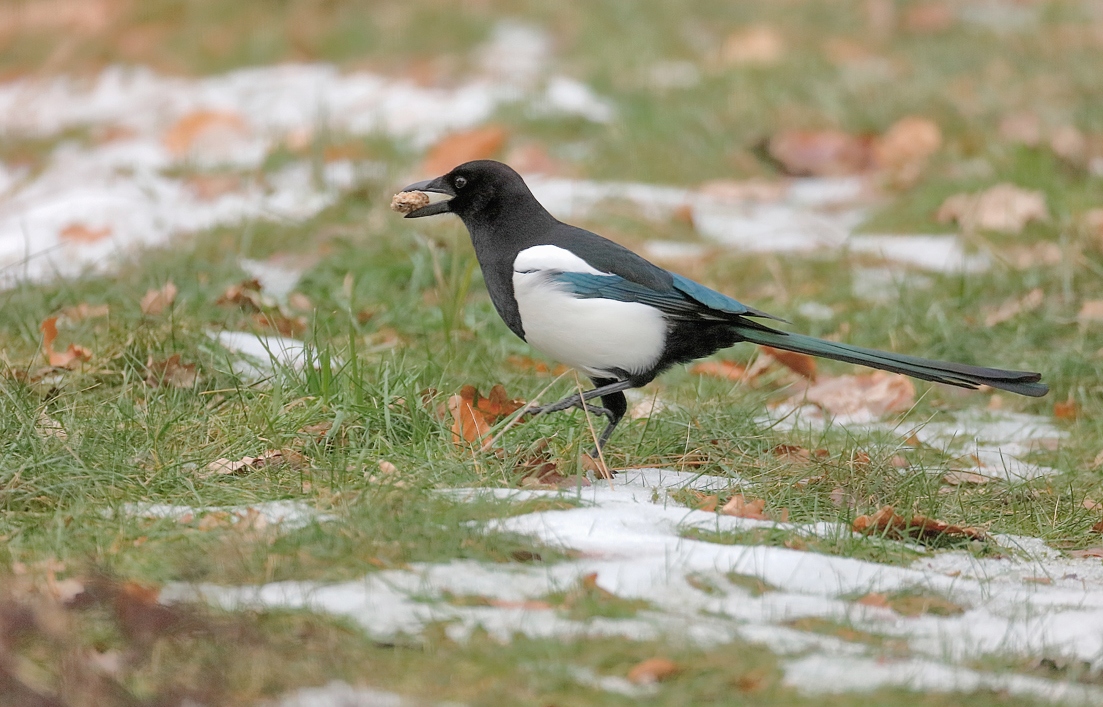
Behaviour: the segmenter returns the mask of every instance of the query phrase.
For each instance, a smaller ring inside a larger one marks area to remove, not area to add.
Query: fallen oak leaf
[[[208,464],[205,473],[201,474],[199,478],[206,478],[216,475],[239,475],[262,469],[286,465],[294,470],[300,470],[308,466],[309,460],[299,452],[289,449],[264,451],[259,457],[246,456],[236,462],[226,458],[220,458]]]
[[[91,228],[83,224],[77,223],[73,223],[66,226],[59,231],[58,235],[61,240],[80,243],[93,243],[103,239],[110,235],[113,229],[109,226],[104,226],[100,228]]]
[[[140,308],[142,313],[147,315],[156,316],[162,314],[166,308],[170,308],[173,304],[178,291],[174,284],[170,279],[163,287],[158,290],[150,288],[140,301]]]
[[[988,311],[985,318],[985,326],[991,327],[1009,320],[1022,313],[1033,311],[1042,305],[1044,300],[1044,291],[1040,288],[1035,288],[1020,298],[1015,298],[1007,301],[994,310]]]
[[[1021,189],[1013,184],[1003,183],[974,194],[963,193],[954,195],[946,199],[937,211],[936,220],[941,223],[957,222],[965,232],[984,230],[1015,234],[1020,233],[1028,222],[1049,219],[1044,192]]]
[[[909,409],[915,404],[915,386],[906,376],[879,371],[865,374],[852,374],[835,377],[822,378],[801,393],[795,395],[789,399],[790,403],[799,404],[807,401],[834,415],[844,415],[860,419],[875,419],[887,413],[899,413]]]
[[[1103,547],[1093,547],[1081,550],[1074,550],[1067,552],[1071,557],[1078,558],[1103,558]]]
[[[714,361],[705,361],[694,364],[690,367],[689,372],[694,375],[714,377],[734,381],[741,381],[745,379],[747,374],[747,369],[743,366],[734,362],[725,360],[716,360]]]
[[[92,353],[85,347],[72,344],[63,352],[56,352],[52,347],[58,335],[56,324],[58,317],[50,317],[43,321],[40,328],[43,333],[43,353],[49,365],[56,368],[63,368],[72,370],[78,367],[80,363],[89,361]]]
[[[764,351],[775,360],[799,375],[811,381],[816,380],[817,365],[814,357],[804,354],[782,350],[767,346],[760,346]]]
[[[956,486],[970,484],[980,485],[989,483],[996,480],[994,478],[967,471],[955,470],[943,475],[943,480],[950,485]]]
[[[910,537],[921,539],[927,539],[940,536],[959,537],[981,540],[988,539],[987,533],[983,529],[953,525],[936,519],[932,519],[922,515],[914,515],[910,521],[896,513],[893,506],[885,505],[871,516],[863,515],[855,519],[852,526],[853,531],[868,534],[876,532],[895,539]]]
[[[225,291],[215,302],[219,305],[236,305],[247,311],[260,312],[270,305],[263,300],[260,292],[262,287],[259,281],[253,277],[229,286]]]
[[[451,396],[448,400],[447,406],[452,415],[454,422],[452,428],[454,444],[459,445],[463,442],[472,443],[480,439],[489,433],[490,427],[503,418],[512,414],[526,405],[525,401],[520,399],[509,399],[503,385],[498,384],[493,387],[487,397],[482,397],[473,385],[464,385],[459,394]]]
[[[776,514],[765,512],[765,499],[746,500],[743,494],[734,494],[720,510],[720,514],[750,519],[783,522],[787,522],[789,513],[787,508],[783,508]]]
[[[557,376],[568,371],[568,367],[562,364],[557,364],[553,367],[549,366],[546,362],[533,359],[526,356],[512,355],[507,358],[508,363],[521,371],[532,372],[539,374],[548,374]]]
[[[453,133],[444,137],[431,148],[421,166],[420,172],[431,175],[446,173],[457,165],[470,161],[490,158],[497,154],[508,137],[504,128],[496,125],[489,125],[466,131]]]
[[[61,316],[73,323],[86,319],[102,317],[109,315],[109,305],[105,304],[97,305],[91,305],[85,302],[83,302],[78,305],[72,307],[68,307],[61,310]]]
[[[631,668],[628,673],[628,680],[636,684],[647,685],[663,681],[677,674],[681,670],[677,664],[665,657],[656,657],[642,661]]]
[[[155,361],[151,355],[147,360],[147,369],[146,384],[155,388],[162,384],[177,388],[191,388],[195,386],[198,376],[196,364],[185,364],[180,362],[180,354],[176,353],[164,360]]]

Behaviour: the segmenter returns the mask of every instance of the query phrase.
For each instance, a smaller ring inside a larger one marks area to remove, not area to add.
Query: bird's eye
[[[454,180],[454,184],[455,188],[460,189],[464,187],[467,183],[467,179],[462,176],[457,176]]]

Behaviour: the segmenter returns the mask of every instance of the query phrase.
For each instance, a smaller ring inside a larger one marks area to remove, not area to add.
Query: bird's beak
[[[402,192],[422,192],[430,195],[431,203],[428,205],[406,214],[403,218],[417,218],[449,212],[449,200],[456,195],[442,177],[415,183],[404,188]]]

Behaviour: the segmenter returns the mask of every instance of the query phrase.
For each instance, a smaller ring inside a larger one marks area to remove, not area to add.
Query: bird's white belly
[[[633,373],[646,371],[659,360],[665,344],[667,324],[661,313],[654,308],[643,304],[598,298],[580,299],[549,280],[547,271],[513,273],[514,291],[527,342],[543,353],[563,363],[598,377],[611,376],[613,371],[618,369]]]

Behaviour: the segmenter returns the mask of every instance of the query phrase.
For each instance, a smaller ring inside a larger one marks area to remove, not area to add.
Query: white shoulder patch
[[[513,269],[515,273],[522,273],[551,270],[602,275],[610,274],[596,269],[581,258],[568,250],[554,245],[540,245],[528,248],[520,252],[515,259]]]

